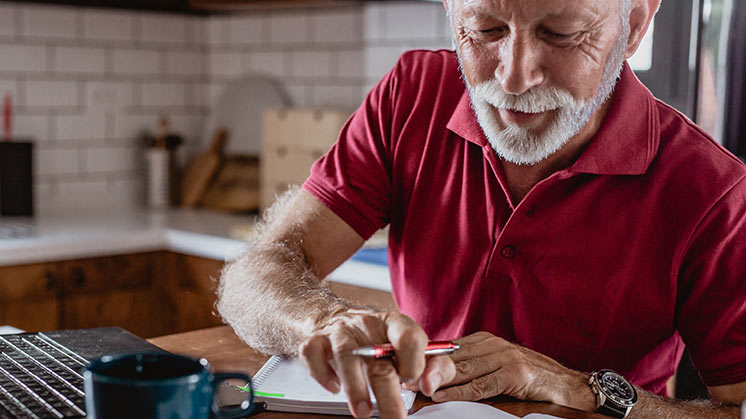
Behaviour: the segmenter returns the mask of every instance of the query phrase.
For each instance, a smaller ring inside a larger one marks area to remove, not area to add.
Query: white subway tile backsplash
[[[89,147],[87,150],[87,168],[88,172],[129,172],[133,171],[137,168],[136,159],[145,157],[141,156],[142,150],[138,148],[130,146],[109,146],[107,147]]]
[[[306,15],[301,15],[278,13],[269,17],[270,35],[269,43],[276,44],[306,44],[310,42],[311,38],[310,34],[311,30],[310,20]]]
[[[14,105],[16,105],[18,101],[19,97],[18,92],[18,82],[14,79],[0,79],[0,102],[6,94],[11,94],[11,99]]]
[[[106,141],[107,127],[107,118],[105,114],[85,114],[81,115],[58,115],[56,118],[56,140],[63,141],[82,141],[86,140],[95,141]]]
[[[340,78],[357,79],[362,79],[364,74],[365,58],[363,51],[357,47],[356,49],[338,50],[338,74]]]
[[[216,16],[208,19],[204,22],[203,27],[205,37],[204,44],[212,46],[226,44],[228,39],[228,17]]]
[[[11,90],[19,106],[14,125],[17,135],[36,139],[42,152],[36,163],[42,174],[36,180],[37,209],[41,212],[57,209],[104,208],[142,204],[144,177],[139,135],[144,131],[157,132],[161,115],[169,115],[172,129],[186,138],[185,149],[199,150],[212,134],[204,131],[210,111],[230,81],[250,73],[270,76],[281,82],[294,106],[313,107],[356,108],[365,94],[408,48],[437,48],[450,45],[447,20],[440,4],[418,3],[393,4],[382,2],[339,8],[250,12],[240,15],[200,17],[124,11],[4,3],[0,0],[0,91]],[[48,11],[61,11],[60,19]]]
[[[139,138],[140,134],[144,131],[148,131],[152,133],[156,132],[159,126],[160,115],[153,113],[147,114],[138,114],[134,115],[126,114],[118,114],[114,115],[114,140],[122,142],[135,141]]]
[[[227,38],[227,43],[232,46],[253,45],[258,45],[267,42],[268,32],[266,22],[268,21],[259,16],[244,16],[229,17],[226,22]]]
[[[36,166],[34,169],[35,173],[39,176],[73,174],[80,173],[81,169],[80,152],[78,148],[46,146],[39,146],[35,148],[36,158]]]
[[[47,50],[45,46],[0,43],[0,72],[16,72],[33,73],[46,72],[48,59],[47,54]]]
[[[81,179],[55,182],[53,190],[48,194],[40,197],[39,204],[42,208],[42,212],[49,212],[79,210],[100,210],[116,208],[120,207],[115,191],[108,188],[106,180],[98,179]]]
[[[359,106],[361,98],[359,89],[354,85],[346,85],[335,83],[331,84],[321,83],[315,83],[312,87],[313,106],[320,107],[325,107],[349,109],[353,109]]]
[[[120,207],[128,207],[143,205],[145,201],[145,188],[144,175],[133,177],[128,176],[126,177],[117,177],[109,182],[110,194],[115,204]]]
[[[207,107],[214,107],[217,103],[220,98],[225,94],[227,88],[228,82],[220,82],[214,80],[206,86],[206,91],[205,98]]]
[[[272,52],[253,52],[245,55],[244,67],[245,73],[255,73],[268,75],[277,78],[281,78],[287,75],[287,67],[286,63],[290,54],[274,51]]]
[[[367,4],[363,10],[363,37],[365,41],[373,42],[385,39],[386,33],[386,18],[385,14],[387,5],[383,3],[376,3],[372,4]]]
[[[367,47],[365,54],[365,70],[364,74],[366,78],[375,78],[379,79],[385,75],[388,71],[392,69],[396,62],[406,49],[400,46],[379,46],[375,47]]]
[[[81,105],[79,83],[74,81],[34,80],[28,80],[25,84],[25,106],[29,108],[66,108],[77,107]]]
[[[190,76],[202,76],[204,73],[204,67],[205,61],[202,53],[198,52],[188,52],[174,51],[168,53],[168,64],[167,66],[169,75]]]
[[[2,3],[0,6],[0,38],[5,37],[14,37],[16,33],[16,10],[17,6],[7,3]]]
[[[291,53],[291,64],[289,70],[289,76],[297,78],[328,78],[336,74],[336,67],[333,61],[333,52],[320,50],[318,51],[299,51]]]
[[[318,43],[327,44],[341,44],[360,43],[363,39],[363,35],[362,14],[357,10],[333,11],[324,11],[314,14],[311,20],[313,27],[314,41]]]
[[[141,87],[141,101],[140,105],[146,107],[182,107],[186,106],[186,86],[182,83],[170,83],[158,82],[156,83],[143,83]]]
[[[78,33],[78,13],[76,9],[69,7],[32,5],[23,8],[23,35],[27,38],[41,38],[57,40],[63,39],[73,39],[77,37]]]
[[[146,44],[187,44],[189,40],[188,37],[188,19],[186,16],[170,14],[145,14],[140,17],[140,41]]]
[[[93,82],[85,82],[85,89],[86,93],[85,102],[86,111],[91,114],[98,113],[119,113],[134,105],[134,91],[136,87],[135,83],[124,82],[102,81],[100,82],[97,81]]]
[[[106,69],[106,51],[101,48],[73,47],[56,47],[54,55],[54,68],[56,72],[63,73],[84,73],[89,74],[104,73]]]
[[[160,55],[159,51],[139,49],[118,49],[113,51],[113,70],[115,74],[132,75],[154,75],[160,73]]]
[[[20,114],[16,113],[13,118],[13,136],[22,139],[29,139],[38,142],[45,142],[50,140],[50,116],[44,115],[30,115]]]
[[[437,27],[439,21],[438,14],[445,14],[445,11],[441,3],[423,3],[408,2],[404,3],[393,3],[387,4],[385,10],[386,28],[385,39],[390,40],[409,40],[413,38],[437,38],[439,34]]]
[[[229,77],[231,78],[239,76],[243,70],[242,57],[240,53],[236,52],[212,52],[208,54],[207,67],[210,75],[214,77]]]
[[[135,13],[122,11],[102,11],[91,9],[83,11],[83,32],[84,38],[88,41],[135,41]]]
[[[285,84],[285,88],[290,100],[290,106],[295,107],[309,107],[313,106],[311,98],[312,98],[312,86],[305,83],[289,82]]]

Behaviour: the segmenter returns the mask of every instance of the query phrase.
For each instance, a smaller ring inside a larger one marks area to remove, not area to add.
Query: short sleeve
[[[313,166],[309,177],[302,187],[321,201],[348,224],[361,236],[366,239],[389,222],[391,209],[392,193],[390,141],[393,90],[395,86],[397,65],[370,92],[361,105],[346,123],[341,131],[337,141],[326,154],[319,159]]]
[[[679,277],[677,327],[692,356],[694,363],[706,385],[711,386],[730,384],[746,381],[746,180],[742,179],[725,194],[710,210],[697,229],[692,239]]]

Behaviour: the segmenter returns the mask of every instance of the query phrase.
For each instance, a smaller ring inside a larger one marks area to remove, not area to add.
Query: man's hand
[[[595,397],[587,384],[588,376],[582,373],[571,370],[544,355],[504,340],[487,332],[480,332],[455,340],[461,348],[449,356],[433,357],[428,359],[426,367],[421,379],[416,384],[406,387],[415,390],[420,390],[437,402],[456,400],[468,400],[475,401],[498,395],[507,395],[524,400],[546,401],[591,412],[595,407]]]
[[[390,418],[404,418],[406,414],[400,394],[401,380],[409,381],[418,379],[425,367],[425,357],[424,353],[428,340],[426,333],[410,318],[398,312],[380,312],[357,310],[351,310],[335,316],[330,323],[313,334],[300,345],[299,355],[313,376],[326,390],[336,393],[343,384],[350,410],[356,417],[369,417],[373,412],[368,390],[368,382],[376,398],[381,417]],[[390,359],[371,360],[352,355],[352,350],[358,347],[389,342],[394,346],[396,355],[396,366]],[[334,365],[333,369],[330,360]]]

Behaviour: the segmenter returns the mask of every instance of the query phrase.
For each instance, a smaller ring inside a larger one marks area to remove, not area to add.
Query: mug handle
[[[228,409],[220,409],[215,402],[212,407],[213,417],[223,419],[230,419],[241,418],[250,415],[254,409],[254,400],[253,388],[251,384],[251,380],[248,375],[240,373],[214,373],[214,385],[217,389],[220,382],[230,379],[239,379],[244,380],[252,391],[248,393],[248,398],[245,400],[249,403],[247,407],[240,406]]]

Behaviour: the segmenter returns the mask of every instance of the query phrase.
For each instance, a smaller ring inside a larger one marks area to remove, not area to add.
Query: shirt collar
[[[625,62],[621,77],[615,88],[613,101],[599,130],[575,163],[567,169],[572,172],[606,175],[635,175],[644,173],[655,157],[659,144],[659,127],[655,99],[645,86],[639,81],[627,63]],[[464,88],[463,94],[448,123],[447,128],[468,141],[483,147],[490,146],[478,122],[469,98],[468,90]]]

